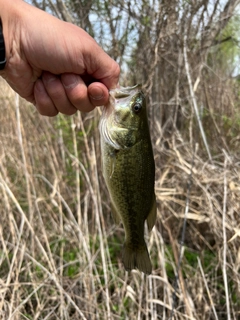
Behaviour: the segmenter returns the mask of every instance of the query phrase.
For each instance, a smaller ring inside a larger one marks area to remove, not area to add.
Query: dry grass
[[[0,150],[0,319],[169,319],[171,314],[176,273],[179,256],[181,233],[186,207],[187,186],[192,168],[192,180],[187,213],[187,227],[176,294],[174,315],[171,319],[240,319],[240,250],[239,246],[240,232],[240,178],[240,162],[236,155],[223,150],[213,157],[212,162],[204,161],[201,150],[196,151],[193,168],[193,148],[177,132],[166,145],[160,126],[156,125],[154,149],[156,157],[156,191],[158,202],[158,221],[155,228],[148,236],[148,244],[154,266],[153,275],[146,277],[136,271],[129,273],[125,272],[121,263],[121,245],[124,235],[122,226],[114,226],[110,214],[109,198],[101,174],[98,129],[98,111],[83,117],[79,114],[71,118],[60,116],[50,119],[39,116],[32,106],[21,100],[1,81]]]

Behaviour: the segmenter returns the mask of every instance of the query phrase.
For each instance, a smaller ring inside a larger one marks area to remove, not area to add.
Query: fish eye
[[[135,113],[139,113],[141,111],[142,107],[143,106],[139,103],[135,103],[132,108]]]

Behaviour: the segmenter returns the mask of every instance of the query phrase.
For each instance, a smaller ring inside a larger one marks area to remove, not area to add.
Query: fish
[[[155,170],[155,166],[147,115],[146,98],[139,84],[132,87],[120,87],[109,91],[109,102],[103,108],[99,124],[101,147],[102,168],[103,174],[110,196],[113,217],[116,223],[122,222],[125,232],[125,242],[123,246],[123,250],[122,259],[125,270],[130,271],[133,269],[137,269],[148,275],[152,273],[152,266],[144,236],[144,229],[145,219],[147,222],[148,229],[150,232],[155,224],[157,212],[155,190],[154,192]]]

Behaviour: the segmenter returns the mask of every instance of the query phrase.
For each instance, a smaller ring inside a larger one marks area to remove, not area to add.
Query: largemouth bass
[[[101,141],[102,165],[103,173],[110,195],[112,206],[112,213],[116,223],[122,221],[125,231],[125,241],[123,251],[123,263],[126,270],[129,271],[136,268],[147,274],[151,273],[152,267],[144,237],[144,224],[146,219],[149,231],[153,228],[156,218],[156,200],[154,190],[155,168],[154,160],[148,124],[146,108],[146,101],[140,85],[125,88],[121,87],[110,91],[109,103],[104,106],[99,128],[100,129]]]

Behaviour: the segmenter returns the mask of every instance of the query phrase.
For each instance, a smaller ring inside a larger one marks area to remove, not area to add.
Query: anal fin
[[[153,197],[152,206],[150,211],[147,217],[147,223],[148,229],[150,232],[155,224],[157,215],[157,214],[156,197],[154,193]]]

